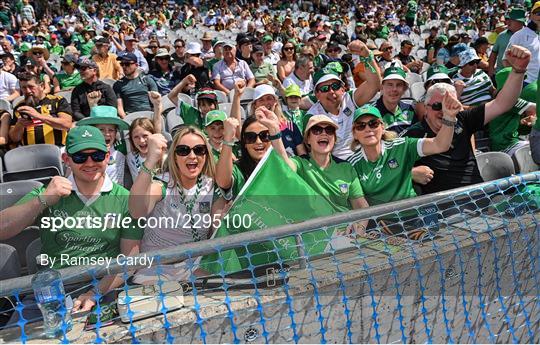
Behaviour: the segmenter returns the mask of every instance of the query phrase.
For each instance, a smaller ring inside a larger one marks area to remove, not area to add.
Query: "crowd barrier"
[[[104,302],[97,305],[95,330],[84,330],[88,315],[74,315],[72,328],[53,342],[99,343],[104,342],[165,343],[518,343],[540,343],[540,247],[540,196],[538,192],[540,171],[478,185],[287,225],[191,243],[151,253],[159,277],[156,284],[143,288],[133,285],[127,265],[71,267],[61,270],[66,290],[75,289],[74,295],[97,284],[99,278],[111,274],[121,274],[126,283],[118,289],[118,307],[123,310],[122,316],[115,316],[111,325],[101,321]],[[381,235],[376,239],[343,237],[338,231],[366,219],[375,220],[377,234],[384,225],[377,220],[392,219],[403,226],[403,214],[418,214],[415,225],[429,230],[429,235],[422,241],[411,240],[402,234]],[[0,342],[45,342],[40,320],[19,319],[17,323],[0,330]],[[16,302],[31,292],[30,276],[0,281],[0,296],[9,296],[15,305],[13,312],[20,316],[24,307]],[[172,285],[165,280],[166,264],[179,263],[187,272],[181,283]],[[146,266],[129,266],[129,270]],[[243,271],[234,273],[240,267]]]

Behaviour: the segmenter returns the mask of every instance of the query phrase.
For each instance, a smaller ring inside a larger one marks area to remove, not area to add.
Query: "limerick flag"
[[[213,236],[220,237],[247,231],[255,231],[287,224],[296,223],[315,218],[330,215],[338,212],[332,203],[317,193],[299,176],[270,148],[250,177],[235,200],[227,215],[223,220],[221,226]],[[255,266],[291,260],[299,257],[298,248],[294,236],[269,241],[251,244],[239,248],[205,256],[201,262],[201,268],[216,274],[227,274],[246,269],[251,264]],[[323,253],[332,236],[333,229],[323,229],[303,234],[301,244],[306,257]],[[241,218],[242,222],[237,221]]]

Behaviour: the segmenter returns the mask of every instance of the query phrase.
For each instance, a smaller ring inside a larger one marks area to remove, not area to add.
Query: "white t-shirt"
[[[350,148],[353,138],[352,131],[353,117],[355,109],[358,107],[355,102],[353,95],[355,90],[351,90],[344,94],[340,109],[339,115],[336,115],[329,113],[325,110],[320,102],[318,102],[309,109],[307,113],[309,115],[326,115],[335,123],[339,126],[336,134],[337,138],[333,151],[333,155],[341,159],[345,160],[354,153]]]
[[[127,160],[127,164],[133,181],[136,179],[139,173],[141,167],[145,160],[145,157],[143,157],[138,153],[128,152],[126,160]]]
[[[0,70],[0,99],[6,99],[15,91],[19,89],[19,85],[17,77],[10,73],[2,70],[1,72]]]
[[[307,95],[308,94],[312,91],[313,91],[313,82],[311,74],[309,78],[310,79],[308,79],[304,81],[299,79],[293,71],[293,73],[286,77],[283,82],[283,87],[286,88],[291,85],[294,84],[298,85],[303,96]]]
[[[106,169],[107,174],[113,182],[118,183],[116,184],[124,185],[124,179],[125,159],[125,155],[121,152],[112,148],[110,150],[110,156],[109,163]]]
[[[527,67],[526,78],[525,80],[528,84],[536,81],[538,77],[540,66],[540,40],[537,33],[527,27],[523,27],[523,28],[512,35],[507,46],[507,50],[513,45],[518,45],[528,49],[531,53],[531,59]],[[506,57],[506,50],[504,55]]]

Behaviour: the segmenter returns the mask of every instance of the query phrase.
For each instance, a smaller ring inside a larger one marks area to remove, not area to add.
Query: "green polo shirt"
[[[363,191],[370,206],[386,203],[416,196],[412,183],[412,169],[415,163],[421,156],[421,151],[422,139],[406,137],[408,138],[399,138],[389,142],[382,140],[382,152],[378,159],[373,162],[368,160],[363,149],[356,151],[348,160],[352,165],[358,174]]]
[[[271,64],[267,63],[264,63],[260,66],[254,66],[256,65],[251,63],[250,68],[254,76],[257,83],[267,78],[269,74],[273,75],[275,78],[276,74],[274,68]]]
[[[55,76],[59,83],[61,89],[73,88],[78,85],[82,83],[82,80],[79,71],[76,70],[70,75],[64,72],[58,73]]]
[[[128,209],[129,191],[107,178],[97,199],[83,201],[74,189],[69,196],[61,198],[59,202],[43,211],[36,220],[36,224],[40,229],[40,237],[42,245],[41,253],[56,258],[54,268],[62,268],[68,265],[60,262],[61,255],[71,257],[117,257],[120,253],[120,239],[127,239],[140,240],[143,236],[143,230],[138,227],[136,221],[132,221]],[[32,191],[18,201],[17,205],[23,204],[43,193],[47,187],[43,186]],[[66,226],[53,231],[53,225],[55,221],[68,219],[76,221],[72,224],[67,222]],[[125,218],[125,224],[121,223]],[[76,185],[72,182],[75,189]]]
[[[497,54],[496,65],[496,72],[497,72],[504,68],[503,62],[504,54],[505,51],[508,45],[510,39],[513,34],[513,33],[507,30],[505,30],[498,35],[496,40],[493,46],[492,51]]]
[[[185,125],[192,125],[202,129],[204,128],[203,117],[202,119],[201,113],[198,109],[180,100],[180,105],[178,108],[177,114],[182,118]]]
[[[510,149],[519,142],[519,131],[521,114],[525,111],[529,104],[528,102],[536,103],[537,84],[531,83],[522,89],[520,97],[512,109],[489,122],[489,130],[491,149],[495,151],[504,151]],[[499,91],[501,90],[508,76],[511,71],[511,67],[507,67],[497,72],[496,77]]]
[[[94,48],[95,45],[93,41],[91,40],[88,41],[83,43],[81,43],[80,48],[81,56],[90,56],[93,48]]]
[[[296,156],[291,158],[296,165],[297,169],[297,174],[303,178],[309,186],[315,190],[320,195],[335,205],[340,212],[347,211],[352,209],[350,200],[360,198],[364,196],[362,188],[356,172],[350,163],[332,157],[328,166],[323,169],[309,156],[300,157]]]

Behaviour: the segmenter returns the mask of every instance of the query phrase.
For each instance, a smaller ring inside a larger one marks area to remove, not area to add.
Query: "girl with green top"
[[[336,141],[336,132],[339,126],[325,115],[313,115],[308,121],[304,134],[304,140],[309,150],[309,154],[302,156],[289,157],[282,142],[279,138],[281,133],[279,129],[279,119],[273,112],[261,106],[255,113],[260,123],[268,128],[273,147],[292,170],[302,177],[317,193],[331,202],[341,211],[368,207],[358,176],[351,164],[332,156],[332,151]]]
[[[381,114],[376,107],[366,104],[355,111],[353,119],[353,140],[351,148],[355,153],[347,160],[352,164],[358,175],[365,196],[369,204],[373,206],[416,196],[412,183],[412,169],[416,161],[424,156],[436,154],[448,151],[451,145],[457,113],[463,109],[455,95],[445,94],[442,104],[433,104],[428,106],[442,106],[443,112],[442,121],[443,125],[435,138],[399,138],[389,141],[391,132],[385,132]],[[401,226],[399,229],[391,229],[391,233],[402,232]],[[426,232],[416,234],[421,238]]]

